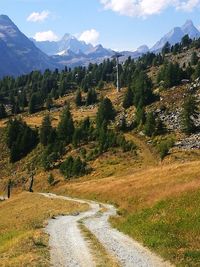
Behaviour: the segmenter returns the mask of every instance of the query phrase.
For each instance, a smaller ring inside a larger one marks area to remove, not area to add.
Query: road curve
[[[108,220],[110,216],[116,216],[116,210],[112,205],[108,205],[91,201],[82,200],[50,194],[42,194],[43,196],[53,198],[58,198],[70,201],[75,201],[81,203],[87,204],[90,206],[90,210],[82,213],[76,216],[61,216],[50,220],[46,229],[47,232],[50,236],[49,245],[50,243],[51,264],[55,267],[91,267],[96,266],[93,256],[91,255],[91,251],[87,242],[82,235],[79,226],[79,221],[82,220],[85,226],[96,236],[99,241],[106,249],[108,253],[118,260],[120,266],[125,267],[171,267],[172,265],[168,262],[163,261],[162,259],[145,248],[137,242],[117,230],[112,228]],[[100,213],[100,206],[105,208],[105,212]]]

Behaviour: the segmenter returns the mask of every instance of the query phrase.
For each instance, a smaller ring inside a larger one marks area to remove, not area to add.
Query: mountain
[[[111,57],[114,53],[115,52],[109,49],[105,49],[102,45],[98,45],[94,47],[89,50],[87,54],[89,57],[96,58],[100,58]]]
[[[171,45],[173,45],[182,41],[181,40],[187,33],[191,39],[196,39],[200,37],[200,33],[198,29],[196,28],[191,20],[189,20],[181,27],[177,27],[173,28],[170,32],[163,36],[151,49],[152,52],[159,52],[168,41]]]
[[[56,42],[48,42],[50,41],[42,42],[37,42],[36,40],[32,39],[36,46],[51,57],[55,63],[62,67],[66,65],[73,67],[81,65],[86,66],[90,63],[101,63],[105,59],[111,57],[115,52],[110,49],[106,49],[101,45],[94,46],[91,44],[87,44],[83,41],[78,40],[76,37],[69,34],[65,34],[62,39]]]
[[[147,45],[144,45],[140,46],[138,49],[137,47],[137,52],[143,54],[147,53],[148,51],[149,53],[149,47]]]
[[[47,68],[55,68],[55,65],[53,65],[50,58],[36,47],[33,42],[30,41],[17,27],[10,19],[7,15],[0,15],[0,57],[1,61],[0,68],[0,77],[7,75],[12,75],[14,76],[30,72],[37,69],[39,70],[43,70]]]
[[[76,54],[78,54],[80,51],[87,54],[91,50],[94,48],[91,44],[87,44],[84,42],[79,40],[75,37],[69,34],[65,34],[62,39],[56,42],[57,41],[48,42],[50,41],[43,41],[39,42],[33,39],[32,39],[36,46],[40,49],[45,53],[50,56],[55,55],[63,55],[67,54],[68,49]]]
[[[93,46],[77,39],[76,37],[69,34],[65,34],[62,39],[56,42],[44,41],[46,42],[38,42],[33,39],[27,38],[10,19],[7,15],[0,15],[0,57],[1,61],[0,68],[0,77],[7,75],[11,75],[15,76],[31,72],[33,70],[45,70],[46,68],[53,69],[57,68],[61,69],[66,65],[70,67],[73,67],[81,65],[86,66],[90,63],[101,63],[104,59],[109,58],[116,52],[112,50],[104,48],[102,45]],[[182,27],[175,27],[163,37],[150,49],[145,45],[141,46],[135,51],[121,51],[122,56],[119,61],[125,61],[128,57],[137,58],[141,56],[141,55],[150,51],[155,52],[160,52],[164,45],[168,42],[172,45],[181,41],[182,37],[187,34],[193,39],[200,37],[200,32],[194,25],[192,21],[188,20]]]

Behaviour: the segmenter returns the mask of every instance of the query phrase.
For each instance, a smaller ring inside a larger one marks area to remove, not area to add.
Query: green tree
[[[60,121],[58,125],[57,132],[59,139],[66,142],[66,144],[69,144],[72,140],[73,135],[74,131],[74,125],[72,116],[70,111],[69,106],[68,106],[63,112],[61,116]]]
[[[51,109],[53,105],[53,101],[50,94],[49,94],[46,100],[46,106],[47,110],[51,111],[49,110]]]
[[[49,185],[53,185],[55,181],[55,179],[52,173],[50,173],[47,180],[49,184]]]
[[[86,105],[88,106],[96,103],[97,101],[97,94],[95,90],[93,89],[89,89],[88,94],[87,92]]]
[[[76,95],[75,102],[76,106],[78,107],[82,105],[82,95],[80,90],[78,90]]]
[[[196,65],[197,64],[199,59],[197,55],[197,53],[195,50],[192,54],[191,59],[191,65]]]
[[[192,42],[192,41],[189,36],[188,34],[184,36],[183,37],[181,41],[183,47],[189,47],[189,46]]]
[[[171,49],[171,46],[169,42],[166,42],[166,43],[162,49],[162,54],[164,55],[170,53]]]
[[[194,79],[196,79],[200,77],[200,62],[198,62],[198,63],[195,70],[194,75]]]
[[[36,112],[37,108],[37,95],[36,94],[32,94],[32,95],[29,102],[29,113],[32,114]]]
[[[146,121],[144,129],[146,135],[150,137],[154,135],[156,128],[156,124],[155,117],[153,113],[154,112],[149,112],[151,113],[147,113]]]
[[[161,135],[166,133],[167,131],[166,127],[160,118],[158,118],[156,122],[155,136],[156,135]]]
[[[52,132],[52,129],[51,120],[49,115],[48,115],[44,117],[42,123],[40,130],[40,143],[44,145],[45,146],[47,146],[49,142],[50,137]]]
[[[190,95],[185,100],[182,108],[183,108],[182,114],[181,115],[181,119],[182,129],[186,134],[190,134],[194,132],[196,130],[195,121],[195,117],[199,114],[197,102],[195,97]]]
[[[5,111],[5,106],[2,104],[0,104],[0,119],[6,118],[7,116],[6,109]]]
[[[101,100],[97,113],[96,121],[97,125],[97,129],[98,128],[102,126],[104,122],[107,124],[111,121],[115,119],[116,113],[115,109],[114,108],[110,99],[108,98],[103,98],[105,99]]]
[[[124,97],[123,103],[123,107],[126,109],[132,106],[133,104],[133,93],[130,87],[128,87],[128,89]]]
[[[37,145],[38,141],[38,134],[36,130],[35,129],[31,129],[27,124],[20,120],[15,119],[9,121],[7,128],[6,142],[8,147],[10,150],[10,161],[13,162],[19,160],[26,155]]]
[[[82,131],[82,129],[81,128],[77,128],[74,130],[73,139],[72,137],[72,142],[75,148],[76,147],[80,144],[80,143],[83,136]]]
[[[146,119],[146,115],[145,112],[144,107],[138,107],[136,112],[135,121],[137,125],[137,126],[142,125],[144,124]]]
[[[151,80],[144,71],[136,71],[134,75],[135,75],[135,77],[132,83],[132,87],[134,96],[134,104],[137,108],[138,106],[142,107],[151,103],[154,101],[154,96],[152,90],[152,82]]]

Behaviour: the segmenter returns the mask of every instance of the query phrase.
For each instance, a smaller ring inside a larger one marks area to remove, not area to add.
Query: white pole
[[[119,83],[119,59],[117,56],[116,60],[117,58],[117,92],[120,92]]]

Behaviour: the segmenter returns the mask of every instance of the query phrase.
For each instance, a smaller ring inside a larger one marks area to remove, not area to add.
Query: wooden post
[[[9,199],[11,195],[11,180],[9,180],[7,187],[7,198]]]
[[[33,192],[33,191],[32,187],[33,189],[34,176],[32,172],[31,177],[29,189],[29,192]]]

